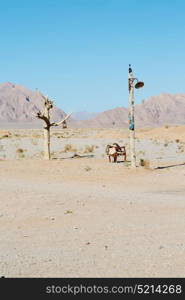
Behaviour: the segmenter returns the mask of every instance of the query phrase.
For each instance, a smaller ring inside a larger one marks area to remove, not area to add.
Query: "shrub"
[[[63,213],[66,214],[71,214],[74,213],[70,210],[67,210]]]
[[[76,149],[70,144],[66,144],[64,147],[64,152],[76,152]]]
[[[23,153],[25,151],[21,148],[19,148],[15,151],[18,153]]]
[[[85,169],[85,171],[90,171],[91,169],[91,167],[87,166],[83,169]]]
[[[94,150],[94,145],[88,146],[90,145],[86,145],[85,148],[84,153],[92,153]]]
[[[140,160],[140,166],[142,166],[146,168],[150,168],[150,161],[149,160],[141,159]]]

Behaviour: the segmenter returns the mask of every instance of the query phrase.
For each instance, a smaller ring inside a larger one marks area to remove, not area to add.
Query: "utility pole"
[[[139,82],[138,79],[133,77],[133,74],[132,69],[130,64],[129,63],[128,78],[128,83],[129,97],[128,102],[129,110],[128,108],[129,130],[130,149],[131,165],[131,167],[136,168],[136,161],[135,142],[135,128],[134,109],[134,88],[138,89],[144,86],[144,84],[143,82]],[[134,87],[134,81],[137,80],[137,82]]]
[[[134,89],[133,82],[134,82],[132,70],[131,65],[129,65],[128,76],[128,80],[129,98],[129,112],[128,116],[129,120],[129,130],[130,148],[131,166],[131,167],[135,168],[136,166],[136,162],[135,145],[135,131],[134,114]]]

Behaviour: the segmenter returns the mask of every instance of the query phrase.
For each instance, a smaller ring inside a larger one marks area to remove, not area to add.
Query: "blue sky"
[[[33,90],[37,88],[55,100],[55,104],[66,111],[81,111],[85,110],[95,112],[113,108],[119,106],[127,106],[128,91],[127,86],[127,72],[129,62],[133,67],[134,75],[145,82],[145,87],[135,93],[136,104],[153,95],[164,93],[185,93],[185,0],[179,0],[131,0],[34,0],[30,1],[12,0],[6,1],[0,0],[0,36],[1,40],[0,53],[0,82],[10,82],[23,85]]]

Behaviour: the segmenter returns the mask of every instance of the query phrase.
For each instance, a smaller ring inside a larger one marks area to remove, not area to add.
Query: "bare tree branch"
[[[64,123],[72,114],[73,113],[71,113],[67,115],[64,119],[59,122],[56,123],[56,122],[51,123],[50,126],[58,126]]]
[[[49,125],[50,127],[50,123],[47,117],[39,111],[36,115],[37,118],[44,120],[48,127]]]

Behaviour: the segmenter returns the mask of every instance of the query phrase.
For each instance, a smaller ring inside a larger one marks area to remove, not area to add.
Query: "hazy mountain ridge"
[[[185,124],[185,94],[175,94],[173,95],[164,93],[157,96],[153,96],[139,104],[135,105],[135,115],[136,127],[159,127],[165,125],[178,125]],[[35,118],[35,115],[38,110],[43,110],[43,101],[38,91],[32,91],[22,86],[9,83],[0,84],[0,122],[41,122]],[[75,113],[69,121],[69,127],[105,128],[128,127],[128,109],[123,107],[117,107],[94,115],[94,113],[83,112]],[[61,119],[66,115],[64,111],[54,106],[51,115],[52,120],[57,121]],[[75,120],[75,115],[77,116]],[[89,118],[90,116],[94,117]]]
[[[87,120],[96,116],[97,115],[99,114],[94,112],[81,111],[79,112],[74,112],[73,115],[73,119],[76,120]]]
[[[154,96],[150,97],[146,100],[139,104],[135,105],[135,119],[136,127],[159,127],[165,125],[181,125],[185,124],[185,94],[177,94],[173,95],[169,94],[161,94],[158,96]],[[81,127],[111,127],[109,128],[118,127],[128,127],[128,109],[122,107],[119,107],[100,113],[95,117],[85,121],[81,122]]]

